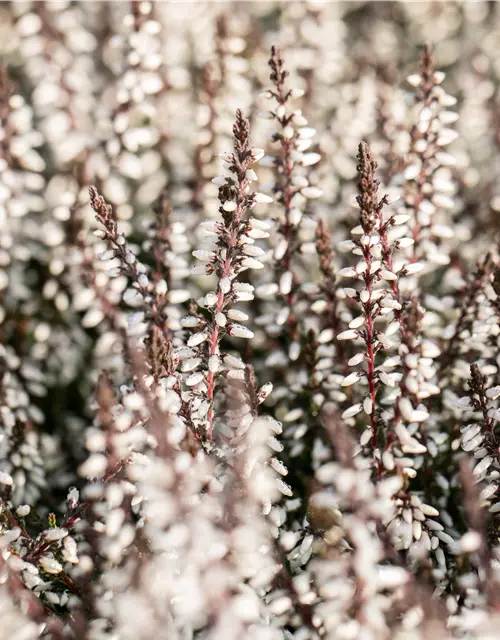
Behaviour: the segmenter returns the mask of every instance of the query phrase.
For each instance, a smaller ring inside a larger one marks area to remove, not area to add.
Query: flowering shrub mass
[[[70,2],[52,2],[5,2],[0,14],[0,640],[320,640],[498,639],[500,624],[500,4],[478,2]]]

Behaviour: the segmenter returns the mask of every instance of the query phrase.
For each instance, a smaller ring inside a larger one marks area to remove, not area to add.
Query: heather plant
[[[500,394],[499,117],[499,11],[497,3],[200,2],[9,2],[0,11],[0,640],[74,639],[423,640],[430,637],[483,640],[499,636]]]

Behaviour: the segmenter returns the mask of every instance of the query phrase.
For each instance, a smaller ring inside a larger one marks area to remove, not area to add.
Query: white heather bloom
[[[270,234],[266,231],[257,227],[253,226],[248,231],[248,236],[253,239],[261,239],[268,238]]]
[[[54,527],[45,531],[43,534],[46,540],[51,541],[56,541],[60,540],[64,538],[68,535],[68,531],[66,529],[62,529],[58,527]]]
[[[354,416],[361,412],[362,408],[362,405],[358,403],[358,404],[353,405],[346,410],[342,413],[342,418],[346,419]]]
[[[166,294],[168,289],[167,282],[163,279],[162,279],[157,282],[156,286],[156,290],[157,294],[161,296]]]
[[[224,211],[229,212],[233,212],[237,209],[237,205],[236,202],[232,201],[226,201],[223,206]]]
[[[364,412],[368,415],[372,415],[371,414],[373,410],[373,403],[371,397],[366,397],[363,403],[363,408]]]
[[[342,332],[337,336],[337,340],[350,340],[358,338],[358,334],[359,335],[356,331],[352,330],[347,330]]]
[[[405,237],[398,240],[397,241],[398,245],[402,248],[406,248],[413,245],[414,244],[414,240],[413,239],[408,237]]]
[[[207,336],[208,335],[202,332],[201,332],[193,334],[188,340],[187,345],[189,347],[193,347],[197,346],[206,340]]]
[[[408,275],[412,275],[420,272],[424,269],[424,265],[425,264],[416,262],[409,264],[405,265],[405,270]]]
[[[256,191],[255,196],[255,201],[258,203],[263,203],[268,204],[273,202],[273,198],[265,194]]]
[[[13,480],[11,475],[5,472],[1,471],[0,472],[0,483],[4,485],[10,486],[13,484]]]
[[[365,360],[366,356],[366,354],[362,352],[361,352],[349,359],[348,364],[350,366],[355,366],[359,364]]]
[[[473,474],[476,476],[482,476],[486,471],[490,465],[491,465],[492,461],[491,457],[487,455],[475,466],[473,470]]]
[[[254,147],[254,148],[250,149],[255,162],[257,162],[264,157],[265,153],[264,149]]]
[[[208,362],[208,366],[209,370],[210,371],[214,373],[218,371],[220,364],[220,360],[219,356],[215,355],[211,355],[209,358]]]
[[[97,453],[93,453],[79,468],[79,472],[81,476],[91,478],[102,478],[107,470],[107,457],[103,454]]]
[[[144,407],[144,399],[139,393],[135,392],[124,397],[123,402],[124,406],[128,409],[133,411],[138,410]]]
[[[231,327],[229,332],[231,336],[242,338],[250,339],[254,337],[254,333],[251,330],[244,326],[239,324],[233,324]]]
[[[194,386],[198,384],[204,380],[204,374],[201,372],[196,372],[196,373],[189,375],[185,382],[187,386]]]
[[[405,224],[409,219],[410,221],[411,216],[406,214],[399,214],[394,216],[392,220],[394,225],[400,225]]]
[[[279,283],[279,289],[282,295],[288,295],[292,289],[293,275],[291,271],[287,271],[281,275]]]
[[[104,315],[103,311],[99,308],[92,308],[94,309],[89,309],[82,319],[82,326],[86,328],[93,328],[100,324],[104,320]]]
[[[215,315],[215,320],[217,324],[217,325],[222,327],[226,326],[227,320],[226,316],[221,312],[217,312]]]
[[[185,317],[181,319],[180,323],[182,327],[187,328],[192,328],[198,326],[200,323],[200,319],[195,316],[185,316]]]
[[[301,161],[302,166],[311,166],[318,163],[321,159],[321,155],[318,153],[311,152],[309,153],[303,154]]]
[[[310,199],[314,199],[319,198],[323,195],[323,190],[318,187],[312,186],[308,186],[301,189],[301,192],[303,196]]]
[[[422,81],[421,75],[417,73],[409,75],[406,79],[407,81],[411,86],[416,87],[420,86],[420,85]]]
[[[359,316],[350,321],[349,326],[350,329],[355,329],[360,327],[364,325],[366,320],[364,316]]]
[[[264,268],[264,265],[258,260],[254,258],[250,257],[245,257],[247,258],[244,258],[241,264],[245,267],[252,269],[258,270]]]
[[[51,574],[57,574],[63,571],[63,567],[55,558],[48,556],[44,555],[40,557],[39,562],[41,565],[44,572]]]
[[[360,379],[360,374],[356,372],[350,374],[344,378],[342,382],[342,386],[350,386],[355,383]]]
[[[230,292],[231,286],[231,281],[229,278],[225,277],[220,279],[219,283],[219,287],[222,292],[222,293],[226,294]]]
[[[350,267],[346,267],[348,268],[343,268],[339,270],[338,274],[342,277],[351,278],[357,277],[357,272],[354,268]]]
[[[248,314],[242,311],[233,308],[228,310],[227,315],[229,319],[234,320],[238,322],[243,322],[248,320],[249,318]]]
[[[192,255],[199,260],[204,262],[208,262],[212,260],[214,258],[214,254],[211,252],[204,250],[196,250],[192,252]]]

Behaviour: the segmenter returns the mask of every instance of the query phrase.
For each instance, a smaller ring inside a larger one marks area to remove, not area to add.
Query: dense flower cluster
[[[0,15],[0,640],[71,639],[405,640],[497,638],[500,621],[500,189],[500,11],[498,3],[358,2],[71,2],[3,2]]]

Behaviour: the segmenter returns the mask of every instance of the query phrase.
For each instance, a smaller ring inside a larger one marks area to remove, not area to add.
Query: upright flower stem
[[[254,238],[264,238],[268,235],[257,220],[250,219],[247,214],[257,202],[272,202],[271,197],[251,191],[250,185],[257,177],[251,166],[263,156],[263,150],[250,147],[250,124],[238,109],[233,130],[234,152],[222,154],[225,160],[225,167],[231,175],[218,177],[213,180],[219,187],[220,214],[223,222],[212,223],[212,232],[217,238],[214,252],[194,251],[195,258],[207,260],[206,273],[215,273],[217,277],[217,290],[205,295],[205,305],[209,311],[210,320],[206,329],[193,336],[188,346],[208,344],[208,348],[204,357],[200,354],[207,367],[205,374],[198,373],[190,381],[192,385],[205,384],[208,404],[204,434],[206,440],[211,441],[215,422],[214,399],[217,380],[221,363],[220,350],[221,339],[225,334],[250,339],[254,334],[245,327],[232,321],[249,319],[245,313],[232,307],[235,302],[253,299],[253,286],[235,282],[239,273],[247,269],[259,269],[264,266],[255,258],[265,254],[264,250],[254,244]],[[193,317],[195,324],[207,325],[206,321],[200,317]],[[246,286],[247,290],[242,295],[241,286]]]
[[[226,258],[222,266],[221,279],[229,278],[233,264],[233,256],[238,240],[238,231],[242,214],[242,205],[245,195],[245,189],[247,185],[244,166],[237,166],[236,162],[241,161],[239,157],[235,161],[235,165],[238,169],[237,174],[238,178],[236,202],[236,208],[229,237],[229,241],[226,247]],[[210,403],[210,407],[207,415],[208,421],[207,438],[210,439],[212,435],[214,424],[214,410],[213,405],[215,382],[215,372],[209,370],[207,381],[207,396]],[[213,322],[211,335],[209,339],[209,352],[210,356],[215,355],[217,351],[219,342],[219,326],[217,322]],[[226,302],[224,292],[219,288],[217,295],[217,302],[214,317],[223,311]]]

